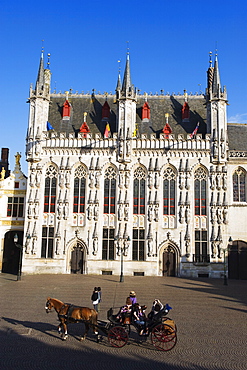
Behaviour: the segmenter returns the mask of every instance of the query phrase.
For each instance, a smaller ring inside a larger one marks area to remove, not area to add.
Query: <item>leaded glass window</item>
[[[73,212],[76,213],[85,213],[85,198],[86,180],[86,176],[87,174],[85,169],[83,166],[79,166],[76,170],[75,172],[74,183],[74,191],[73,208]]]
[[[51,165],[47,168],[46,173],[45,182],[44,201],[44,212],[47,213],[54,213],[55,211],[56,194],[57,182],[57,171],[55,167]]]
[[[133,229],[132,251],[132,259],[135,261],[144,261],[145,257],[145,230],[143,229]]]
[[[41,258],[53,258],[54,248],[54,227],[43,227],[42,230],[42,239],[41,254]]]
[[[175,180],[176,176],[175,173],[172,168],[168,168],[164,171],[163,190],[163,214],[166,215],[175,215],[175,186],[176,182]]]
[[[207,185],[206,178],[206,172],[201,167],[196,170],[194,178],[195,178],[194,183],[194,197],[195,211],[195,215],[197,215],[201,216],[206,215],[206,183]]]
[[[240,168],[236,170],[233,175],[233,201],[238,202],[246,202],[246,173]]]
[[[115,229],[113,229],[103,228],[103,236],[102,255],[102,260],[114,260],[115,256],[114,247],[114,237]]]
[[[133,195],[133,214],[145,214],[145,193],[146,179],[145,181],[146,176],[145,171],[140,167],[139,167],[135,170],[134,174]]]
[[[114,168],[112,167],[108,167],[105,172],[104,185],[104,213],[107,214],[115,214],[116,194],[116,172]]]

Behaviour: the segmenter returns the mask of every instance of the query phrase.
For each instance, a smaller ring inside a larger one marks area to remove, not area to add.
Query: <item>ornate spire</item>
[[[217,55],[216,53],[215,59],[213,75],[212,88],[213,95],[214,94],[219,94],[221,91],[220,75],[219,73],[218,60]]]
[[[129,48],[127,52],[127,53],[125,70],[124,75],[122,87],[121,92],[122,97],[128,98],[135,99],[135,91],[134,86],[133,86],[131,81],[130,66],[130,61]]]
[[[44,86],[44,50],[42,46],[42,48],[40,60],[39,69],[36,84],[36,94],[38,91],[42,91]]]
[[[129,52],[128,50],[127,53],[126,64],[125,69],[123,83],[122,90],[123,92],[130,91],[131,91],[132,84],[131,83],[130,67],[130,63]]]

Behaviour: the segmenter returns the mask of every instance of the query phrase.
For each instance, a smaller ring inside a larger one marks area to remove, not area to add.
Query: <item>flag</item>
[[[197,125],[194,130],[190,135],[190,138],[193,138],[194,134],[195,136],[197,132],[200,124],[198,121]]]
[[[47,121],[47,131],[54,130],[54,129],[51,124]]]
[[[110,131],[110,127],[109,123],[107,123],[105,128],[104,137],[107,138],[109,137]]]

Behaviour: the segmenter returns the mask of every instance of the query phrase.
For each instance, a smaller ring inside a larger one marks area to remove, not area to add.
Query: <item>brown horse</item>
[[[97,312],[93,309],[86,307],[79,307],[68,304],[66,304],[61,301],[57,299],[48,297],[45,308],[46,312],[48,313],[54,308],[58,315],[58,319],[61,321],[58,327],[58,332],[61,333],[62,340],[66,340],[68,336],[67,327],[68,323],[76,323],[81,322],[85,324],[85,332],[84,336],[80,340],[86,339],[87,334],[91,325],[95,334],[98,335],[97,326]],[[63,333],[61,332],[63,327]],[[98,341],[98,336],[97,339]]]

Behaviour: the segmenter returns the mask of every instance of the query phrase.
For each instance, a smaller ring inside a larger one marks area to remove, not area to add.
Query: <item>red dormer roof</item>
[[[71,105],[68,100],[66,100],[63,105],[62,116],[63,117],[70,117],[71,109]]]
[[[145,102],[142,107],[142,120],[146,119],[150,119],[150,108],[148,102]]]
[[[182,108],[182,121],[184,122],[189,121],[190,114],[190,110],[189,106],[187,102],[185,102]]]
[[[110,107],[107,101],[106,100],[102,108],[102,120],[105,119],[109,119],[110,115]]]
[[[84,133],[84,134],[85,139],[87,137],[87,133],[91,132],[90,131],[90,130],[86,122],[85,122],[81,125],[80,130],[79,132]]]
[[[167,122],[162,131],[165,135],[165,138],[169,139],[167,138],[169,138],[169,134],[173,133],[172,132],[172,130],[169,124]]]

